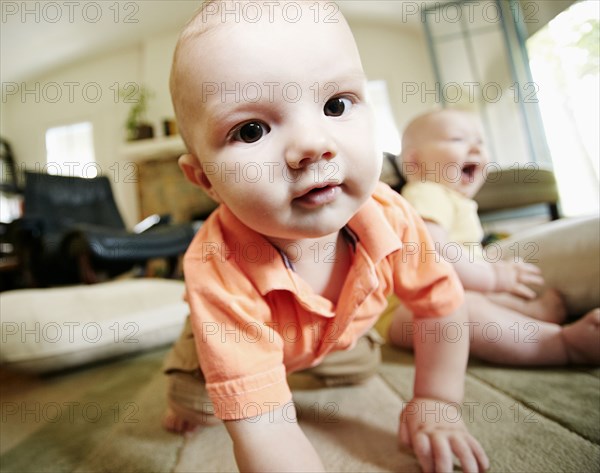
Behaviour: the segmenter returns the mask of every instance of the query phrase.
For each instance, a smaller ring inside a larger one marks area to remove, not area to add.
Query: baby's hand
[[[489,461],[483,449],[479,443],[467,430],[462,420],[459,406],[434,399],[422,398],[413,398],[405,407],[401,414],[400,421],[399,438],[401,443],[413,449],[421,467],[425,473],[433,472],[437,473],[453,471],[453,454],[457,457],[464,473],[478,473],[489,469]]]
[[[534,299],[537,294],[528,286],[532,285],[543,286],[544,280],[541,274],[541,270],[535,265],[520,261],[514,262],[501,262],[491,263],[495,273],[496,279],[496,292],[508,292],[526,299]]]

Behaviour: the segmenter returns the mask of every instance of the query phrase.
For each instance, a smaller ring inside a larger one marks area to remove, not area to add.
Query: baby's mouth
[[[340,185],[331,183],[331,184],[319,185],[310,189],[292,200],[304,207],[313,208],[328,204],[334,201],[341,191]]]
[[[462,181],[470,183],[474,182],[475,178],[475,174],[478,168],[478,164],[476,163],[466,163],[462,168]]]

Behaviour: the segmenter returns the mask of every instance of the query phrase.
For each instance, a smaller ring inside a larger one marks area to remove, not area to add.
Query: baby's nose
[[[316,126],[305,126],[300,129],[296,129],[293,137],[286,149],[285,158],[288,165],[294,169],[301,169],[321,159],[328,160],[334,158],[337,154],[337,148],[335,142],[322,127]]]
[[[470,153],[475,154],[480,154],[483,152],[484,146],[482,142],[480,141],[472,141],[471,144],[470,149]]]

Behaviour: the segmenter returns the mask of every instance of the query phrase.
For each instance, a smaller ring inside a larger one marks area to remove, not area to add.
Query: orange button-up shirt
[[[286,379],[286,373],[317,365],[331,351],[348,349],[374,325],[387,304],[387,296],[394,292],[416,317],[437,317],[451,314],[463,301],[462,287],[452,267],[437,256],[433,244],[421,219],[403,198],[384,184],[379,184],[375,192],[343,229],[354,250],[351,265],[336,306],[329,300],[313,292],[309,284],[296,274],[287,258],[262,236],[246,226],[223,204],[206,221],[194,239],[184,258],[186,290],[200,364],[217,418],[231,420],[252,417],[281,406],[292,398]]]

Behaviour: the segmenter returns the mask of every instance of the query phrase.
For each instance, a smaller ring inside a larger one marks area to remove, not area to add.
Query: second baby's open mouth
[[[478,164],[474,163],[467,163],[463,166],[462,171],[462,178],[463,182],[473,182],[475,178],[475,174],[477,170],[478,166]]]

